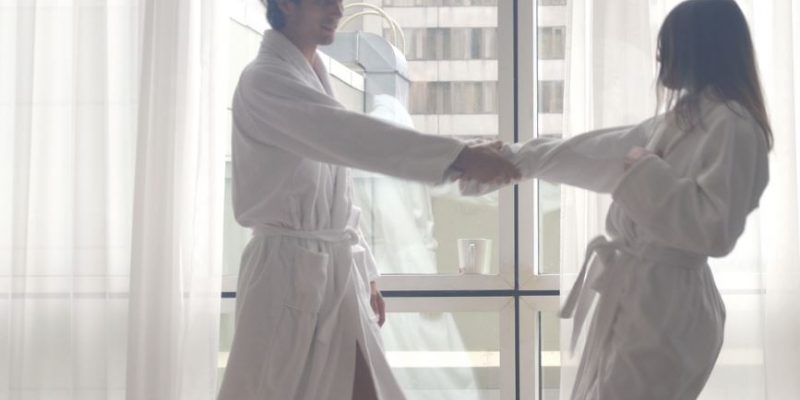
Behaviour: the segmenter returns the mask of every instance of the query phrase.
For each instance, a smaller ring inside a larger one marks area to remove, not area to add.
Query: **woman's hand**
[[[472,144],[465,147],[456,159],[452,166],[461,172],[460,179],[468,181],[474,181],[482,183],[507,184],[521,178],[521,174],[518,168],[513,164],[502,156],[499,151],[502,147],[502,142],[486,142],[478,144]]]
[[[644,148],[636,146],[631,149],[626,156],[624,163],[624,169],[626,171],[641,159],[649,155],[654,153]]]

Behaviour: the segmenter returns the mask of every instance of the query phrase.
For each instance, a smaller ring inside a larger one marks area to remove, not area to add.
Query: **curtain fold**
[[[5,50],[0,69],[0,218],[0,399],[120,399],[124,397],[129,273],[132,180],[134,175],[136,90],[129,84],[137,79],[138,69],[135,55],[138,44],[137,5],[130,3],[4,1],[0,6],[0,47]]]
[[[798,254],[798,213],[797,126],[799,82],[800,33],[796,23],[800,14],[797,5],[781,0],[743,0],[738,2],[747,16],[754,39],[768,108],[776,139],[776,146],[770,156],[771,179],[758,210],[749,217],[746,230],[733,253],[722,259],[712,259],[710,263],[727,308],[726,340],[716,367],[701,397],[706,400],[735,398],[781,400],[800,397],[800,316],[795,307],[800,303],[800,272],[797,267]],[[565,95],[565,137],[603,127],[640,122],[655,113],[655,46],[658,29],[669,11],[681,1],[667,0],[598,2],[589,0],[570,0],[568,22],[567,81]],[[574,281],[587,239],[604,231],[604,219],[609,198],[565,187],[562,196],[562,268],[561,291],[566,295]],[[578,359],[579,353],[573,358],[563,357],[561,398],[569,398]],[[562,353],[567,355],[572,321],[562,321]]]
[[[219,90],[224,77],[224,8],[215,1],[54,1],[10,0],[0,2],[0,47],[5,51],[0,66],[0,339],[0,399],[212,399],[216,391],[217,357],[216,344],[221,256],[223,160],[227,95]]]
[[[800,29],[797,24],[800,20],[800,4],[779,0],[738,0],[747,16],[752,29],[767,106],[775,137],[775,147],[770,156],[770,183],[762,198],[759,214],[758,233],[751,241],[760,245],[755,252],[763,278],[763,330],[765,398],[772,400],[800,398],[800,324],[800,314],[797,307],[800,302],[800,269],[797,264],[800,259],[800,241],[798,213],[798,190],[800,190],[797,158],[799,145],[797,138],[800,114],[800,65]]]
[[[224,10],[220,2],[213,0],[166,1],[146,0],[142,2],[143,22],[136,172],[134,196],[127,386],[127,399],[145,400],[214,399],[216,392],[219,309],[220,305],[222,250],[222,208],[224,192],[224,137],[227,95],[224,91]]]
[[[651,29],[648,3],[636,0],[601,2],[586,0],[568,0],[568,10],[564,118],[564,138],[599,128],[634,124],[655,114],[652,78],[655,69],[653,44],[649,40]],[[586,246],[591,239],[605,231],[605,216],[611,201],[610,197],[562,185],[561,204],[561,291],[566,297],[573,284],[583,260]],[[569,399],[581,353],[582,343],[571,357],[569,346],[572,329],[572,320],[562,320],[560,332],[562,360],[561,377],[561,399]],[[581,341],[585,340],[585,331]]]

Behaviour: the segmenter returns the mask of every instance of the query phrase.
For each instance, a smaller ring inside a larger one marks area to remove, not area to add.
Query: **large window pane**
[[[539,205],[538,209],[539,215],[539,266],[538,271],[542,274],[558,274],[560,269],[560,221],[561,217],[560,200],[561,191],[559,186],[545,182],[540,182],[538,187],[539,189]]]
[[[539,355],[540,365],[538,366],[540,386],[539,384],[541,400],[558,400],[560,388],[560,366],[561,360],[559,344],[560,342],[560,321],[556,313],[552,312],[539,312]]]
[[[381,8],[398,24],[405,37],[404,59],[395,64],[390,60],[387,70],[374,71],[346,60],[339,60],[353,69],[362,68],[367,87],[363,112],[385,118],[387,106],[395,122],[411,126],[425,133],[469,139],[477,138],[494,139],[498,137],[498,99],[497,0],[384,0],[371,3]],[[488,263],[482,270],[489,275],[499,272],[499,202],[497,193],[477,199],[461,197],[453,184],[435,188],[371,173],[355,172],[356,201],[363,212],[361,226],[372,246],[381,272],[385,274],[459,274],[458,244],[460,239],[480,239],[488,248]],[[380,35],[403,52],[401,39],[395,37],[395,28],[386,20],[376,15],[368,15],[349,21],[342,31],[360,31]],[[394,86],[369,85],[392,73],[398,77]],[[345,1],[345,20],[364,9],[348,6],[359,1]]]
[[[564,106],[565,69],[566,33],[565,9],[566,1],[540,0],[537,10],[537,60],[538,70],[536,88],[538,102],[537,129],[536,136],[561,137]],[[560,186],[540,181],[538,185],[538,242],[539,254],[537,265],[539,274],[557,274],[560,269],[560,198],[561,194]]]
[[[409,400],[436,399],[500,399],[500,315],[496,312],[403,312],[389,314],[382,331],[386,352],[393,371]]]
[[[219,338],[218,369],[218,387],[221,383],[228,360],[235,330],[234,308],[235,304],[235,299],[223,299],[221,308]]]

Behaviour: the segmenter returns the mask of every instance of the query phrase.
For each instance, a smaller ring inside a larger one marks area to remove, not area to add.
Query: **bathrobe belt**
[[[617,307],[630,287],[633,269],[636,263],[618,263],[617,258],[622,252],[640,260],[644,259],[656,261],[662,268],[699,268],[706,264],[707,256],[690,253],[677,249],[647,244],[631,244],[621,239],[610,240],[601,235],[591,240],[587,247],[585,258],[578,276],[560,312],[560,318],[573,318],[573,327],[569,350],[573,353],[596,294],[601,294],[601,300],[597,307],[595,320],[597,324],[591,338],[593,346],[602,345],[610,332]]]
[[[254,228],[254,235],[275,236],[281,236],[325,242],[334,245],[346,245],[346,251],[342,253],[343,258],[341,263],[346,263],[346,273],[341,290],[332,302],[326,302],[327,313],[318,317],[317,335],[316,340],[325,343],[329,343],[335,327],[340,321],[337,314],[344,299],[350,291],[353,264],[352,247],[360,244],[360,236],[357,230],[360,210],[354,208],[347,225],[342,229],[331,229],[311,231],[307,230],[297,230],[266,224]]]

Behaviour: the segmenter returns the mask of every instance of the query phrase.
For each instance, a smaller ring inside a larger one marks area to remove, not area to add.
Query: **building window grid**
[[[383,6],[386,7],[465,7],[486,6],[491,7],[497,6],[498,0],[383,0]]]
[[[564,106],[564,80],[554,80],[550,81],[540,80],[538,83],[538,109],[539,113],[556,114],[562,114]]]
[[[493,81],[477,82],[447,81],[436,81],[432,82],[416,82],[411,84],[409,105],[411,114],[441,115],[456,114],[494,114],[498,113],[497,104],[497,83]]]
[[[541,6],[566,6],[567,4],[567,0],[538,0],[538,5]]]
[[[539,60],[562,60],[565,58],[566,42],[566,27],[562,26],[555,26],[551,27],[538,27],[538,56]]]
[[[496,45],[496,28],[446,28],[437,27],[433,28],[404,28],[403,30],[406,40],[405,56],[408,61],[458,60],[493,60],[497,58]],[[385,28],[382,35],[386,38],[392,38],[392,29]]]

